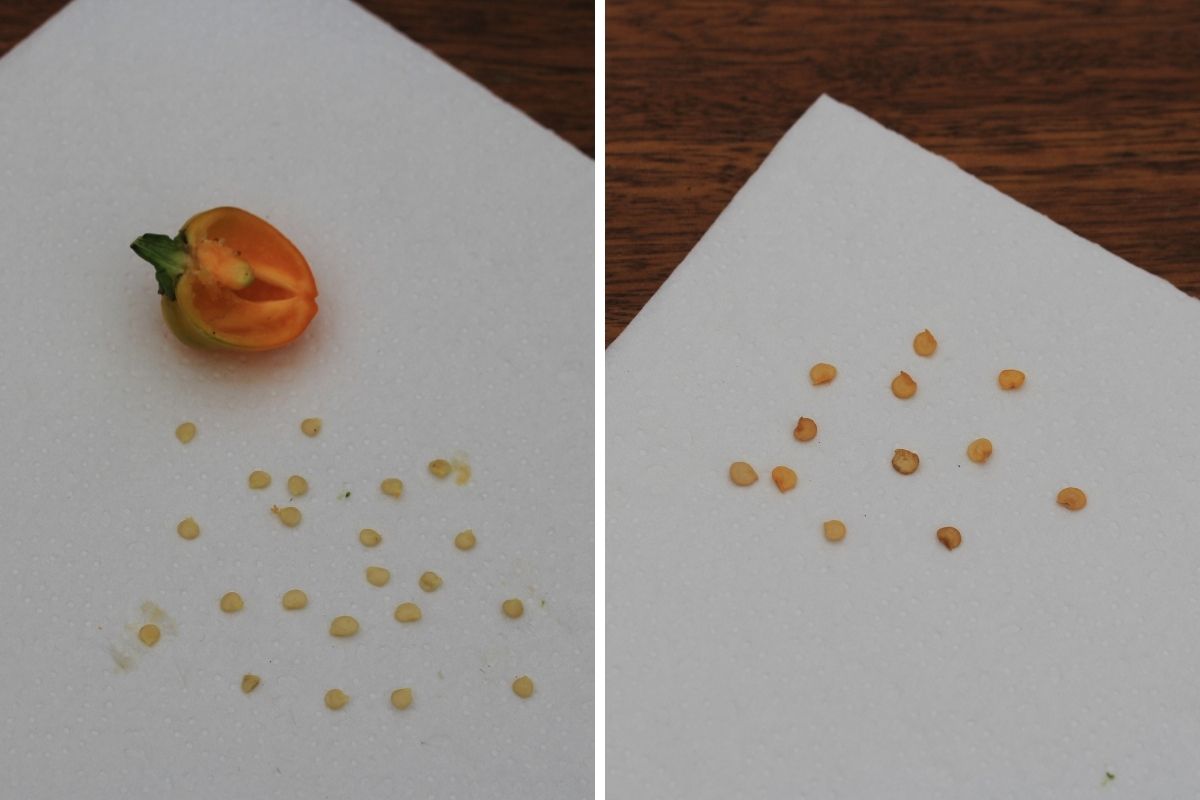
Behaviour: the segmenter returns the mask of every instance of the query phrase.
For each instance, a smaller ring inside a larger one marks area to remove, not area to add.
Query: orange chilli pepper
[[[131,249],[154,266],[164,319],[178,338],[188,345],[212,349],[267,350],[284,346],[300,336],[317,313],[317,287],[308,263],[296,247],[266,220],[234,207],[219,207],[197,214],[187,221],[175,239],[162,234],[145,234],[132,243]]]

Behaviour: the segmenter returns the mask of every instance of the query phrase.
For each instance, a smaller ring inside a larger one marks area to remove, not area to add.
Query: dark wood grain
[[[590,156],[594,154],[594,4],[589,0],[374,0],[361,0],[360,4],[510,102]],[[66,4],[65,0],[0,0],[0,56]]]
[[[611,342],[683,258],[790,125],[823,92],[850,104],[1087,238],[1200,297],[1200,1],[1159,2],[905,2],[803,3],[756,0],[610,0],[606,13],[606,156],[607,340]]]

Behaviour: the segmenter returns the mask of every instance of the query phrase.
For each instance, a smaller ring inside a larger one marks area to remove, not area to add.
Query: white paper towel
[[[354,5],[333,0],[78,0],[0,62],[0,607],[0,798],[591,797],[593,744],[592,161]],[[320,285],[320,313],[304,338],[285,350],[253,356],[202,353],[179,346],[161,320],[152,270],[127,247],[143,231],[174,232],[191,213],[220,204],[235,204],[269,218],[306,253]],[[286,531],[269,512],[293,472],[311,483],[300,528]],[[475,471],[470,486],[436,482],[424,468],[431,458],[464,454]],[[163,608],[173,625],[151,651],[133,643],[146,601]],[[355,614],[363,629],[353,640],[333,640],[326,629],[337,614]],[[396,603],[411,598],[424,608],[424,621],[403,627],[391,618]],[[308,591],[308,610],[284,614],[278,598],[293,585]],[[378,481],[393,474],[408,483],[399,503],[380,495]],[[336,685],[353,697],[336,715],[322,706],[323,693]],[[392,583],[377,590],[362,578],[371,563],[391,568]],[[235,589],[247,604],[236,617],[219,613],[216,600]],[[415,689],[412,709],[397,713],[387,698],[400,685]],[[272,472],[272,489],[250,493],[245,478],[256,467]],[[436,595],[418,591],[416,577],[431,568],[446,580]],[[534,698],[521,702],[509,686],[522,673],[537,681]],[[189,514],[203,527],[199,540],[183,542],[174,527]],[[506,620],[498,604],[511,595],[525,599],[525,618]],[[467,527],[479,535],[474,552],[457,552],[451,537]],[[385,542],[369,552],[356,539],[365,525],[379,529]],[[297,427],[308,415],[324,418],[324,432],[308,440]],[[185,448],[172,433],[187,418],[200,432]],[[263,678],[254,695],[238,690],[247,671]],[[118,669],[112,649],[133,655],[129,670]]]
[[[1200,793],[1200,685],[1194,675],[1200,652],[1200,544],[1194,515],[1200,448],[1200,305],[1174,288],[1051,222],[843,105],[823,97],[797,123],[608,354],[607,421],[607,780],[611,797],[702,798],[1191,797]],[[740,458],[755,464],[762,479],[748,490],[732,486],[725,471]],[[1086,489],[1089,506],[1074,514],[1054,504],[1057,490],[1070,484]],[[897,446],[920,453],[921,470],[905,478],[889,467]],[[982,435],[995,442],[995,455],[982,467],[964,458],[967,442]],[[777,463],[797,469],[800,488],[781,496],[768,477]],[[916,397],[904,403],[890,395],[890,379],[903,369],[920,384]],[[811,387],[807,368],[818,360],[836,363],[840,376],[829,386]],[[915,357],[910,342],[926,326],[941,342],[933,359]],[[1021,392],[999,392],[995,374],[1012,366],[1029,375]],[[821,435],[806,445],[792,440],[791,429],[801,414],[816,419]],[[948,553],[933,536],[945,524],[962,530],[963,546]],[[823,541],[821,522],[844,519],[849,535],[837,546]]]

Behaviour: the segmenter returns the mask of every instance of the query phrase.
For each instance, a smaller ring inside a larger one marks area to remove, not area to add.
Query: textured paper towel
[[[784,797],[1182,797],[1200,794],[1200,685],[1194,675],[1200,652],[1200,544],[1194,514],[1200,433],[1200,305],[1165,283],[1063,229],[843,105],[823,97],[800,120],[607,355],[608,784],[611,795],[669,798]],[[738,458],[753,462],[763,479],[747,490],[732,486],[725,470]],[[1072,514],[1054,503],[1057,490],[1069,484],[1088,491],[1088,508]],[[992,438],[996,453],[985,467],[966,461],[964,447],[978,435]],[[921,471],[904,478],[889,467],[896,446],[919,452]],[[777,463],[797,469],[800,487],[781,497],[767,475]],[[806,372],[817,361],[835,362],[841,372],[833,385],[813,388]],[[1023,368],[1029,379],[1021,392],[999,392],[995,373],[1007,367]],[[928,326],[942,343],[932,360],[914,356],[911,338]],[[891,396],[889,381],[904,368],[921,386],[908,403]],[[808,445],[795,442],[790,431],[801,414],[817,419],[821,435]],[[821,522],[841,517],[850,532],[839,546],[822,540]],[[964,544],[951,554],[933,536],[943,524],[961,528]]]
[[[0,607],[0,797],[27,798],[591,797],[593,739],[592,162],[374,18],[347,2],[88,0],[71,6],[0,62]],[[144,231],[173,232],[192,212],[223,203],[244,206],[276,223],[307,255],[319,280],[321,312],[304,338],[284,351],[251,357],[188,351],[170,336],[160,318],[152,270],[127,249]],[[270,514],[292,472],[309,478],[302,527],[288,532]],[[160,605],[174,625],[150,652],[132,642],[144,601]],[[475,470],[469,487],[437,482],[424,469],[431,458],[462,453]],[[363,629],[352,641],[334,640],[325,631],[336,614],[355,614]],[[284,615],[278,597],[293,585],[309,592],[307,611]],[[397,602],[420,601],[425,620],[403,628],[391,618]],[[217,611],[217,598],[230,589],[242,593],[247,608],[232,618]],[[407,493],[398,503],[380,495],[379,481],[390,474],[407,480]],[[321,696],[336,685],[354,698],[339,714],[325,710]],[[370,563],[392,569],[392,583],[376,590],[362,578]],[[391,689],[408,685],[417,699],[403,714],[387,704]],[[245,478],[256,467],[273,473],[271,490],[252,494]],[[204,531],[194,543],[175,536],[176,522],[193,515]],[[436,595],[419,592],[416,577],[431,568],[446,579]],[[527,615],[514,623],[498,611],[508,596],[524,597]],[[523,703],[509,686],[526,672],[538,683],[535,697]],[[470,526],[480,541],[471,554],[453,549],[452,535]],[[369,552],[355,538],[364,525],[380,529],[385,542]],[[183,448],[172,432],[186,418],[200,427],[195,441]],[[318,439],[302,437],[297,423],[309,415],[326,420]],[[237,688],[246,671],[263,677],[253,696]],[[129,670],[118,669],[111,649],[133,655]]]

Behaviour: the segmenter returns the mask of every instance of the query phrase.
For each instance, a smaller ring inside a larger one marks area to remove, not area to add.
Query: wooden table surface
[[[606,15],[606,74],[607,340],[611,342],[700,238],[781,136],[822,92],[848,103],[1088,239],[1200,297],[1200,1],[1137,2],[874,0],[834,3],[751,0],[609,0]]]
[[[594,156],[594,4],[589,0],[559,0],[549,3],[538,0],[358,0],[360,4],[434,52],[586,153]],[[0,0],[0,56],[66,4],[66,0]]]

